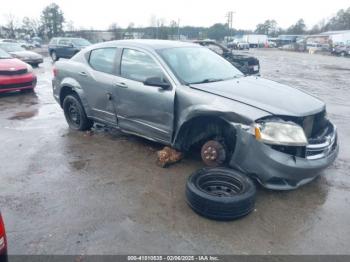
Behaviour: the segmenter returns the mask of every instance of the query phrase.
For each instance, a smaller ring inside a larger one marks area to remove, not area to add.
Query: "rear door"
[[[77,78],[82,86],[92,113],[92,117],[103,122],[107,122],[114,125],[117,125],[117,117],[115,104],[116,94],[114,89],[118,88],[114,84],[116,80],[116,61],[115,59],[117,55],[122,50],[115,47],[105,47],[92,50],[90,53],[88,60],[88,64],[82,69],[77,72]]]
[[[122,129],[131,131],[143,136],[170,144],[172,135],[174,118],[174,106],[175,90],[174,86],[167,89],[163,89],[159,87],[145,85],[144,82],[147,78],[154,77],[161,77],[170,83],[169,77],[157,58],[152,54],[146,51],[133,48],[124,48],[123,51],[120,64],[120,76],[114,84],[119,88],[116,89],[118,100],[117,106],[119,125]]]

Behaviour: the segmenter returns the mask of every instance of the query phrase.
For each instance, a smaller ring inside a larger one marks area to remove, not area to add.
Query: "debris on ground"
[[[179,162],[183,157],[183,153],[176,150],[167,146],[161,150],[157,151],[157,165],[162,167],[164,168],[172,164]]]
[[[94,131],[92,130],[87,130],[84,135],[85,136],[93,136],[94,135]]]
[[[23,112],[18,112],[13,116],[7,119],[12,120],[21,120],[33,117],[38,114],[38,110],[31,110],[33,111]]]

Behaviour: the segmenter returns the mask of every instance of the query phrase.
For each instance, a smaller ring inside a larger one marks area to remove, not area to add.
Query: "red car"
[[[23,62],[18,59],[14,58],[9,54],[1,49],[0,50],[0,93],[22,90],[25,91],[31,91],[35,88],[37,80],[32,68],[30,65]]]
[[[5,230],[4,224],[2,219],[1,212],[0,215],[0,262],[6,262],[7,260],[7,242]]]

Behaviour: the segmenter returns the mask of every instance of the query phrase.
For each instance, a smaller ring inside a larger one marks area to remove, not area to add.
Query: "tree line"
[[[180,26],[177,21],[171,21],[168,25],[164,18],[157,18],[153,16],[148,27],[136,27],[131,22],[127,28],[121,28],[115,23],[111,24],[107,30],[113,33],[115,39],[125,38],[126,34],[139,33],[144,38],[173,39],[177,39],[182,35],[190,39],[204,39],[208,38],[218,40],[223,40],[225,36],[249,33],[265,34],[274,37],[283,34],[292,34],[296,35],[303,34],[315,34],[326,31],[333,30],[350,30],[350,7],[348,8],[339,10],[335,16],[328,20],[323,20],[308,30],[303,19],[299,19],[296,23],[285,29],[281,28],[275,20],[268,20],[257,25],[255,30],[246,30],[230,29],[226,23],[217,23],[209,27]],[[44,39],[49,39],[55,36],[64,36],[66,31],[84,31],[82,28],[76,29],[72,21],[66,21],[64,14],[60,7],[57,4],[53,3],[44,8],[41,13],[40,19],[33,19],[25,16],[20,22],[14,15],[7,15],[6,24],[0,27],[0,38],[4,38],[29,37],[38,36]]]
[[[299,19],[297,22],[286,29],[280,28],[275,20],[267,20],[263,23],[256,25],[255,33],[261,34],[265,34],[270,36],[275,37],[282,34],[299,35],[306,34],[316,34],[327,31],[340,30],[350,30],[350,7],[348,8],[339,10],[336,15],[327,21],[325,19],[321,20],[318,24],[314,25],[310,30],[308,30],[303,19]]]

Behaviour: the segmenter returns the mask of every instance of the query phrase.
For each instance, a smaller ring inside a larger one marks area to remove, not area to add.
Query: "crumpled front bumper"
[[[331,149],[322,158],[310,159],[298,157],[281,152],[271,148],[270,146],[256,140],[254,136],[238,127],[235,151],[229,163],[231,167],[238,169],[256,179],[266,188],[278,190],[287,190],[294,189],[311,181],[319,175],[319,172],[334,162],[339,152],[339,148],[336,130],[334,128],[334,142],[330,147]]]

